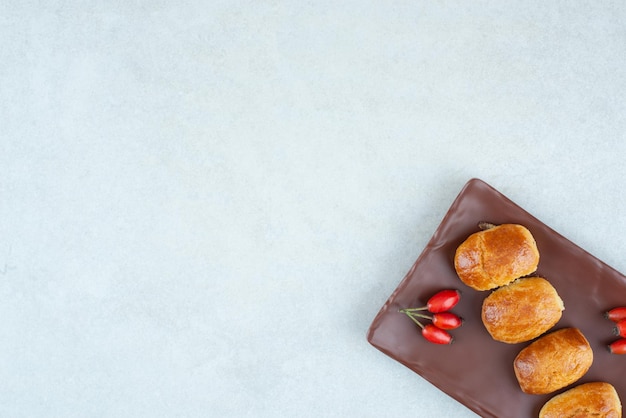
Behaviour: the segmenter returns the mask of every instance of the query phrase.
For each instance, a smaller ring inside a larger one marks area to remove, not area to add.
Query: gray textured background
[[[0,0],[0,416],[13,417],[283,417],[475,416],[470,411],[367,344],[364,335],[373,317],[418,256],[463,184],[473,176],[487,181],[557,231],[617,269],[626,272],[624,198],[626,7],[620,1],[379,1],[162,1],[48,2]]]

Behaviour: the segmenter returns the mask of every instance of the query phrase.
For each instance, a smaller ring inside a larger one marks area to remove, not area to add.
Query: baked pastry
[[[514,369],[515,375],[523,392],[529,394],[547,394],[562,388],[577,381],[587,372],[593,361],[593,352],[587,340],[578,328],[564,328],[545,335],[541,337],[520,351],[514,361]]]
[[[483,300],[481,317],[485,327],[494,340],[512,344],[529,341],[539,336],[554,326],[561,318],[564,305],[556,290],[546,279],[539,277],[528,277],[519,279],[494,291]]]
[[[621,418],[622,414],[622,406],[618,395],[615,389],[611,384],[604,382],[593,382],[579,385],[562,393],[555,396],[545,403],[539,414],[539,418],[567,418],[588,417]]]
[[[477,290],[488,290],[507,284],[520,277],[528,275],[536,270],[539,262],[539,254],[536,243],[530,231],[521,225],[513,224],[502,224],[471,235],[457,248],[454,259],[455,270],[463,283]]]

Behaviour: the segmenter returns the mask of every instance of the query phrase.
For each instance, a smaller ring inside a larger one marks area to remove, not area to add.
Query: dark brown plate
[[[626,305],[626,277],[554,231],[483,181],[473,178],[464,187],[455,200],[424,250],[407,274],[376,316],[367,334],[368,341],[379,350],[413,370],[434,385],[481,416],[503,418],[537,417],[541,406],[553,395],[581,383],[593,381],[607,381],[615,386],[623,402],[626,401],[626,356],[613,355],[607,351],[606,345],[617,338],[612,335],[613,323],[603,317],[605,311],[616,306]],[[566,305],[562,318],[552,330],[567,327],[578,327],[588,339],[594,352],[594,362],[587,374],[575,384],[549,395],[526,395],[520,389],[513,371],[513,361],[518,352],[529,343],[511,345],[493,341],[482,324],[480,316],[482,301],[490,293],[476,291],[463,284],[456,275],[453,264],[454,253],[458,245],[471,234],[479,230],[477,224],[482,221],[497,223],[517,223],[526,226],[535,236],[541,259],[536,273],[551,281]],[[451,310],[466,319],[462,328],[451,331],[455,339],[453,344],[446,346],[432,344],[424,340],[415,324],[397,310],[402,308],[422,306],[437,290],[454,287],[462,292],[461,302]]]

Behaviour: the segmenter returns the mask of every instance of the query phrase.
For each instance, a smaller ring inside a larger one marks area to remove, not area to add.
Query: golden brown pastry
[[[553,397],[542,408],[539,414],[539,418],[577,418],[584,417],[621,418],[622,414],[622,406],[618,395],[615,389],[611,384],[604,382],[593,382],[579,385]]]
[[[587,372],[593,361],[593,352],[587,340],[578,328],[564,328],[545,335],[541,337],[520,351],[514,361],[514,371],[522,392],[530,394],[547,394],[562,388],[577,381]]]
[[[554,326],[561,318],[564,305],[556,290],[546,279],[539,277],[520,278],[511,283],[495,290],[483,301],[481,318],[485,327],[494,340],[512,344],[529,341],[539,336]]]
[[[536,243],[530,231],[523,226],[515,224],[504,224],[470,235],[456,250],[454,261],[455,269],[460,279],[467,285],[477,290],[488,290],[507,284],[520,277],[525,276],[535,271],[539,262],[539,254]]]

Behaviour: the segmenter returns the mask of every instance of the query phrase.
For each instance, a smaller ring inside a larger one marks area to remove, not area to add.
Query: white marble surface
[[[379,1],[162,1],[48,2],[0,1],[0,397],[1,417],[436,417],[471,417],[475,415],[407,369],[367,345],[365,333],[373,317],[418,256],[462,185],[473,176],[487,181],[549,225],[617,269],[626,272],[623,244],[625,197],[626,8],[620,1]]]

